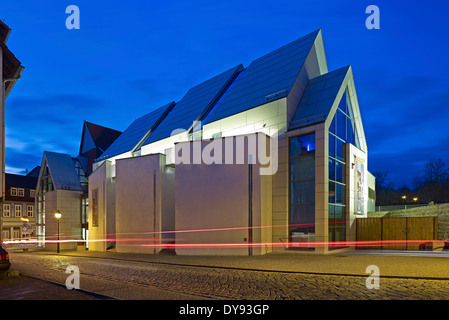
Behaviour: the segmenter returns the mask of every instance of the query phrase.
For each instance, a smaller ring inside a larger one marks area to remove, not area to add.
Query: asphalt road
[[[340,275],[265,271],[193,266],[144,261],[130,261],[97,257],[67,256],[50,254],[10,253],[13,269],[18,270],[25,275],[64,285],[68,276],[65,272],[69,265],[78,266],[80,273],[80,289],[106,297],[130,300],[218,300],[222,299],[231,300],[353,300],[449,300],[449,279],[396,278],[392,277],[379,278],[379,289],[368,289],[366,285],[369,275]],[[345,258],[339,258],[342,265]]]

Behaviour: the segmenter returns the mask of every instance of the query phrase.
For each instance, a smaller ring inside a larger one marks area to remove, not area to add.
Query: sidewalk
[[[413,251],[379,251],[358,250],[324,255],[301,252],[276,253],[259,256],[184,256],[165,254],[158,255],[83,251],[61,252],[59,255],[109,259],[117,259],[141,262],[182,265],[202,267],[212,267],[247,270],[305,273],[318,274],[343,275],[361,276],[365,277],[372,272],[366,273],[366,268],[371,265],[377,266],[382,277],[441,279],[449,279],[449,252]],[[29,254],[46,254],[56,255],[57,253],[46,251],[29,251]]]

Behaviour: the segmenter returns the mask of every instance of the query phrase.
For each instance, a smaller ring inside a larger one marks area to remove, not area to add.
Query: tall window
[[[6,217],[10,217],[11,215],[10,209],[11,210],[10,204],[4,204],[3,207],[3,216]]]
[[[29,217],[33,217],[34,215],[34,206],[32,205],[27,205],[27,216]]]
[[[329,180],[329,211],[328,215],[329,221],[329,241],[346,241],[346,205],[345,201],[346,179],[346,142],[360,147],[355,126],[352,109],[348,93],[346,91],[339,104],[329,129],[329,148],[328,152]]]
[[[313,248],[313,244],[307,245],[315,241],[315,133],[305,135],[293,137],[289,139],[289,201],[290,205],[289,210],[289,229],[290,241],[294,247],[295,244],[299,247]]]
[[[22,215],[22,205],[15,205],[14,207],[14,211],[15,217],[21,217]]]
[[[38,183],[38,187],[36,196],[37,203],[36,212],[36,233],[38,240],[37,247],[43,247],[45,240],[45,196],[46,192],[53,191],[54,189],[49,170],[45,164],[42,175]]]

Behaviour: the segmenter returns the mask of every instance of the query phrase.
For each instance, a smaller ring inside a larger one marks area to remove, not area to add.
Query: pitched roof
[[[244,68],[241,64],[234,67],[196,86],[190,89],[182,99],[175,105],[173,109],[143,144],[144,145],[169,137],[175,129],[189,130],[192,126],[194,121],[201,121],[208,113],[232,82],[240,71]]]
[[[99,148],[103,152],[120,136],[121,132],[119,131],[84,121],[82,136],[79,154],[81,154],[93,148],[88,145],[93,143],[95,147]]]
[[[20,188],[35,189],[37,184],[37,177],[7,173],[5,173],[5,186]]]
[[[289,125],[289,130],[308,125],[325,121],[329,113],[346,76],[351,66],[347,66],[327,73],[309,80],[297,109]]]
[[[144,139],[154,131],[167,114],[171,111],[175,104],[173,101],[135,120],[104,152],[102,156],[98,160],[109,158],[132,150]]]
[[[39,175],[40,170],[40,166],[35,166],[32,170],[27,173],[26,176],[29,176],[37,178]]]
[[[241,73],[219,101],[205,120],[204,124],[210,123],[215,121],[247,110],[258,106],[287,96],[289,93],[320,31],[321,30],[317,30],[303,37],[265,55],[255,60]]]
[[[75,170],[74,159],[69,155],[60,153],[45,151],[43,157],[43,164],[46,163],[53,183],[56,190],[57,189],[68,190],[83,191],[80,181],[80,179]],[[46,168],[43,165],[42,168]]]

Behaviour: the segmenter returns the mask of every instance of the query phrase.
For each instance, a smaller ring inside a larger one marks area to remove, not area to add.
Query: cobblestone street
[[[445,300],[449,298],[449,279],[432,279],[380,276],[380,289],[368,289],[365,284],[369,275],[345,275],[315,274],[291,271],[286,272],[278,271],[248,270],[235,268],[180,265],[159,261],[128,261],[124,259],[110,259],[94,257],[11,253],[13,267],[22,274],[64,285],[67,277],[65,270],[68,265],[77,265],[80,270],[80,289],[118,299],[223,299],[240,300],[244,299],[267,300],[369,300],[377,299],[398,300]]]

